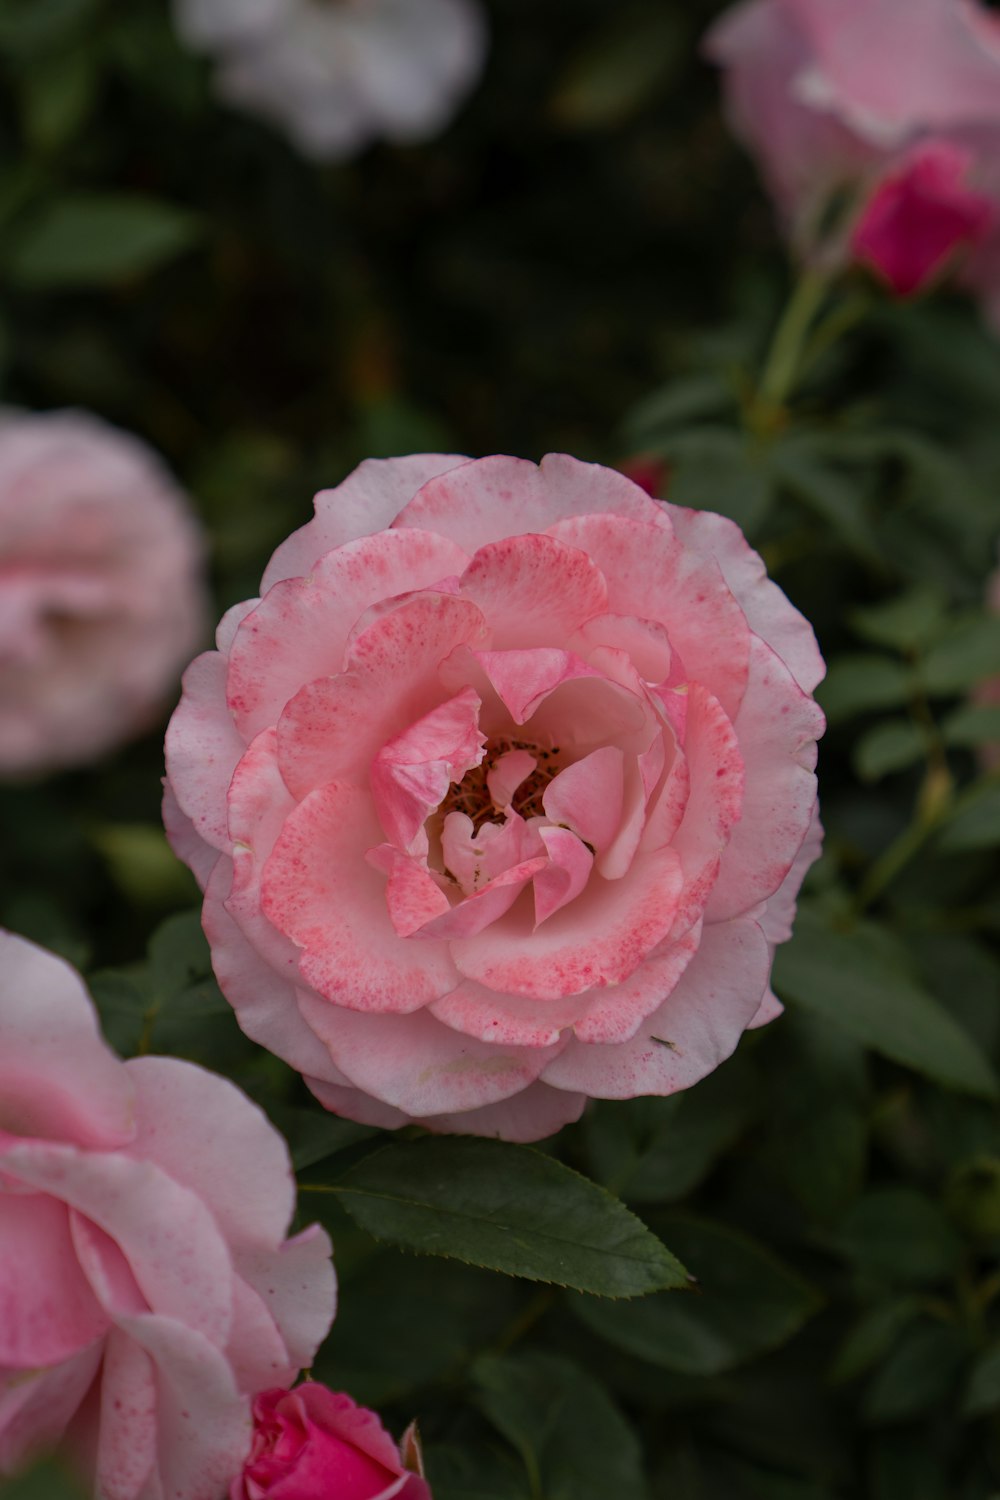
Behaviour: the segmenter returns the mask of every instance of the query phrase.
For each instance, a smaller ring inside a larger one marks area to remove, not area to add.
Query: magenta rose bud
[[[955,280],[982,300],[990,319],[1000,327],[1000,16],[978,0],[745,0],[725,13],[707,35],[706,52],[723,70],[723,90],[730,123],[757,160],[795,245],[806,255],[836,266],[850,257],[854,223],[853,245],[900,296],[920,289],[962,246],[965,253],[953,263]]]
[[[254,1432],[250,1456],[241,1475],[232,1483],[229,1500],[398,1500],[431,1500],[431,1492],[420,1471],[419,1448],[409,1433],[400,1449],[385,1430],[376,1414],[355,1404],[348,1396],[315,1383],[305,1383],[294,1390],[274,1389],[261,1393],[254,1402]]]
[[[220,625],[217,650],[195,660],[167,736],[166,826],[174,846],[205,886],[204,924],[220,984],[246,1032],[299,1069],[320,1101],[336,1113],[390,1128],[416,1121],[431,1129],[536,1140],[579,1117],[586,1099],[670,1093],[696,1082],[732,1052],[745,1028],[776,1013],[768,982],[774,946],[788,938],[798,888],[819,847],[814,768],[822,716],[811,694],[824,669],[813,634],[729,519],[655,501],[618,472],[555,454],[541,463],[426,455],[367,463],[316,502],[316,518],[281,545],[265,572],[261,597],[233,608]]]
[[[292,1381],[312,1360],[334,1314],[335,1289],[329,1239],[317,1225],[287,1239],[296,1188],[285,1144],[261,1111],[231,1083],[182,1060],[148,1056],[122,1063],[102,1041],[92,1005],[79,976],[62,960],[9,933],[0,933],[0,1477],[16,1473],[36,1452],[56,1448],[81,1474],[91,1494],[119,1499],[219,1500],[245,1457],[251,1429],[251,1397],[266,1384]]]
[[[0,774],[27,774],[91,760],[150,725],[203,633],[207,611],[202,573],[203,538],[184,497],[156,455],[140,441],[83,412],[0,415]]]
[[[872,269],[898,297],[917,295],[941,272],[960,249],[982,243],[992,231],[1000,206],[968,186],[967,179],[972,160],[970,152],[943,141],[925,141],[879,182],[864,206],[851,234],[851,249],[855,258]]]

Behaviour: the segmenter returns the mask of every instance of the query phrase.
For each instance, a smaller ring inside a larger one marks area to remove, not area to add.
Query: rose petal
[[[109,1323],[80,1269],[73,1246],[66,1206],[44,1195],[0,1195],[0,1366],[31,1369],[66,1360],[104,1334]]]
[[[569,905],[586,887],[594,862],[594,856],[574,833],[567,829],[552,827],[543,827],[538,831],[550,858],[534,876],[534,904],[536,929],[560,910]]]
[[[542,800],[546,815],[556,824],[564,825],[599,853],[608,848],[618,832],[622,819],[624,792],[624,755],[616,746],[605,746],[566,767],[556,775],[545,790]]]
[[[489,622],[494,648],[503,650],[560,645],[591,618],[607,611],[607,591],[600,571],[585,553],[540,534],[504,538],[479,548],[461,578],[461,594],[477,605]]]
[[[482,762],[485,739],[478,727],[481,701],[472,688],[466,688],[450,700],[438,706],[380,749],[371,765],[371,784],[376,810],[387,838],[401,850],[416,853],[421,839],[426,850],[423,826],[429,814],[439,806],[452,782],[459,782],[468,770]]]
[[[209,652],[195,658],[183,676],[183,696],[171,719],[166,733],[165,752],[167,776],[180,808],[191,821],[198,836],[215,849],[228,853],[229,845],[226,824],[226,794],[233,772],[247,745],[234,726],[226,704],[226,661],[218,652]]]

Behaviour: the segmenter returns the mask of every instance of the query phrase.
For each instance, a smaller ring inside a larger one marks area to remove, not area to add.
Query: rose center
[[[544,816],[542,798],[548,785],[562,768],[559,747],[543,747],[521,740],[503,738],[490,741],[482,762],[468,771],[460,782],[452,784],[438,811],[443,817],[454,810],[469,817],[476,831],[486,822],[504,823],[506,811],[496,805],[488,784],[488,776],[502,757],[510,751],[525,751],[535,759],[536,767],[517,788],[511,799],[510,808],[526,820],[534,816]]]

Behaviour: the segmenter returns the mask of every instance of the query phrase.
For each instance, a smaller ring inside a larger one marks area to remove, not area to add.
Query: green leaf
[[[773,980],[778,993],[792,1004],[826,1018],[874,1050],[945,1085],[969,1093],[996,1098],[1000,1090],[990,1062],[969,1035],[960,1028],[908,971],[907,954],[890,934],[870,923],[860,923],[849,931],[834,931],[817,912],[804,905],[799,912],[792,940],[777,951]]]
[[[964,795],[949,819],[943,826],[936,840],[937,847],[942,853],[955,854],[996,847],[1000,842],[1000,782],[994,777],[984,781]]]
[[[921,728],[910,720],[894,719],[882,722],[865,733],[856,744],[852,757],[856,770],[863,781],[873,782],[879,780],[887,774],[903,770],[920,761],[926,752],[925,736]]]
[[[472,1447],[435,1443],[429,1447],[425,1455],[429,1483],[435,1500],[529,1500],[529,1493],[521,1464],[508,1453],[485,1447]]]
[[[18,285],[32,290],[114,283],[146,274],[188,249],[199,236],[199,222],[192,213],[160,201],[134,194],[79,193],[51,200],[13,234],[6,258],[6,271]]]
[[[811,510],[863,560],[882,564],[878,545],[864,505],[860,487],[839,470],[831,466],[824,448],[816,444],[811,434],[794,435],[778,445],[775,455],[778,475],[792,495]]]
[[[925,1320],[906,1331],[895,1350],[874,1377],[866,1393],[863,1405],[864,1413],[870,1423],[881,1423],[908,1420],[928,1411],[941,1409],[951,1395],[968,1352],[966,1339],[953,1324]]]
[[[946,637],[930,650],[919,667],[921,678],[928,692],[943,694],[966,692],[988,678],[1000,676],[1000,617],[975,615],[952,625]]]
[[[471,1371],[479,1394],[479,1404],[487,1417],[521,1455],[530,1480],[532,1496],[558,1500],[646,1500],[647,1490],[642,1471],[641,1453],[636,1436],[602,1386],[589,1374],[568,1360],[541,1352],[502,1357],[481,1358]]]
[[[355,1220],[376,1238],[422,1253],[447,1256],[507,1274],[556,1284],[607,1297],[636,1297],[655,1290],[687,1286],[687,1272],[654,1234],[609,1193],[552,1158],[535,1150],[490,1140],[456,1137],[391,1144],[355,1165],[331,1187]]]
[[[301,1172],[334,1155],[375,1136],[376,1129],[314,1109],[286,1108],[273,1111],[272,1116],[289,1145],[294,1169]]]
[[[970,1371],[963,1401],[963,1412],[970,1417],[977,1417],[1000,1408],[1000,1342],[996,1342],[980,1354]]]
[[[1000,705],[968,704],[956,710],[945,719],[941,727],[943,737],[948,744],[960,747],[973,747],[994,742],[1000,745]]]
[[[717,374],[692,376],[674,381],[649,395],[632,410],[624,426],[626,445],[630,451],[661,442],[674,429],[688,427],[693,423],[724,416],[734,410],[734,397],[730,386]]]
[[[914,684],[913,673],[895,659],[882,656],[857,654],[835,658],[824,681],[817,691],[817,697],[831,725],[845,721],[860,713],[898,707],[906,703],[912,695]]]
[[[573,1302],[574,1309],[589,1328],[617,1347],[652,1364],[690,1376],[716,1376],[787,1342],[820,1307],[820,1298],[810,1286],[756,1242],[724,1226],[699,1219],[670,1218],[668,1230],[697,1274],[699,1294],[682,1298],[661,1294],[634,1305]]]
[[[866,1273],[890,1283],[913,1285],[933,1284],[947,1280],[956,1273],[962,1257],[962,1247],[939,1206],[924,1195],[908,1187],[895,1186],[871,1190],[855,1203],[844,1218],[838,1238],[845,1253]]]
[[[97,59],[93,52],[84,47],[75,46],[50,58],[35,63],[25,70],[21,83],[21,97],[25,131],[34,148],[41,153],[57,150],[63,146],[84,126],[96,97],[98,80]]]
[[[877,645],[892,647],[903,652],[913,652],[925,648],[940,637],[946,628],[944,599],[938,589],[930,585],[922,585],[881,604],[854,609],[849,612],[850,623],[857,634]]]
[[[745,532],[753,533],[767,516],[775,497],[773,475],[763,454],[730,428],[719,425],[702,427],[674,434],[662,444],[662,455],[671,466],[670,497],[672,503],[693,508],[716,511],[736,521]]]
[[[136,905],[164,908],[185,901],[197,900],[198,890],[193,877],[172,852],[161,827],[144,824],[108,823],[95,828],[92,833],[92,841],[103,857],[117,886]]]
[[[84,1488],[55,1460],[43,1460],[18,1475],[5,1480],[0,1477],[0,1497],[4,1500],[84,1500]]]
[[[852,1328],[841,1345],[831,1368],[831,1379],[837,1383],[849,1381],[865,1373],[884,1358],[895,1343],[903,1329],[919,1315],[923,1306],[921,1299],[915,1296],[904,1296],[880,1303],[866,1313]]]
[[[583,1128],[589,1155],[597,1176],[614,1192],[635,1203],[670,1202],[684,1196],[702,1180],[719,1156],[738,1139],[755,1115],[757,1102],[753,1075],[740,1057],[734,1057],[695,1087],[668,1098],[646,1098],[624,1101],[599,1101],[585,1117]]]

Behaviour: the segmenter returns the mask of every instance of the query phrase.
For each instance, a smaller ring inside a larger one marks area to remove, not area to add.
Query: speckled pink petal
[[[103,1500],[136,1500],[152,1473],[157,1456],[157,1395],[153,1364],[148,1354],[118,1330],[113,1330],[106,1343],[102,1367],[95,1479],[95,1492]]]
[[[306,576],[289,578],[274,585],[238,628],[229,657],[227,695],[234,722],[246,741],[268,725],[276,723],[286,703],[307,683],[340,672],[351,629],[369,607],[391,597],[427,588],[463,570],[468,560],[466,554],[447,539],[412,529],[406,532],[385,531],[356,540],[320,558]]]
[[[218,652],[210,652],[197,657],[184,673],[182,698],[168,725],[165,744],[167,776],[182,812],[190,819],[197,835],[214,848],[225,853],[229,848],[225,816],[226,794],[232,774],[247,745],[235,728],[226,705],[226,661]]]
[[[319,492],[314,500],[315,518],[295,532],[276,550],[263,575],[262,593],[284,578],[304,576],[323,555],[358,538],[372,535],[386,528],[428,480],[469,460],[459,455],[419,454],[398,458],[366,460],[337,487]]]
[[[451,910],[451,906],[440,876],[434,877],[423,858],[401,853],[393,844],[383,844],[366,852],[367,861],[386,876],[385,897],[387,911],[397,935],[404,938],[410,937],[435,918]]]
[[[745,615],[752,631],[768,644],[784,662],[804,692],[812,692],[825,674],[825,667],[811,625],[789,601],[779,586],[769,579],[762,559],[749,545],[739,527],[730,519],[713,513],[666,505],[678,538],[701,555],[715,560]]]
[[[552,532],[557,538],[586,551],[600,567],[608,585],[609,611],[651,619],[666,626],[672,647],[679,653],[690,679],[709,687],[730,714],[736,713],[746,685],[749,632],[746,619],[715,561],[692,551],[669,530],[611,516],[583,516],[561,522]]]
[[[313,1224],[282,1244],[276,1252],[261,1248],[244,1248],[234,1253],[234,1262],[239,1276],[254,1288],[280,1330],[295,1370],[309,1367],[329,1329],[336,1309],[337,1289],[331,1254],[332,1248],[329,1236],[319,1225]]]
[[[367,786],[370,766],[379,749],[453,694],[444,689],[439,670],[442,660],[461,644],[481,644],[486,638],[486,622],[473,604],[450,595],[425,593],[414,597],[372,623],[353,643],[344,673],[305,686],[287,705],[278,724],[278,751],[282,775],[296,799],[332,780],[341,779]]]
[[[0,1194],[0,1367],[30,1369],[51,1365],[71,1357],[105,1333],[109,1323],[78,1264],[70,1232],[67,1207],[45,1194]]]
[[[585,553],[540,534],[506,537],[479,548],[461,579],[461,594],[478,605],[489,622],[495,650],[562,645],[569,636],[607,608],[607,591],[599,569]]]
[[[786,666],[765,644],[754,637],[749,687],[735,725],[746,770],[742,817],[733,832],[706,913],[710,921],[721,921],[748,911],[780,888],[804,840],[816,805],[816,738],[824,731],[824,717],[815,702],[800,691]]]
[[[797,900],[805,875],[821,854],[824,834],[817,804],[814,808],[807,833],[781,885],[767,901],[763,912],[758,921],[769,943],[776,946],[790,939],[795,916]]]
[[[357,1087],[415,1118],[476,1108],[502,1100],[530,1085],[555,1051],[551,1048],[506,1048],[473,1040],[445,1026],[426,1011],[393,1018],[355,1013],[311,1000],[303,1002],[304,1013],[328,1046],[336,1065]]]
[[[462,975],[504,993],[531,995],[540,1000],[554,999],[600,986],[622,982],[671,929],[681,886],[681,865],[674,851],[665,849],[636,860],[626,878],[610,883],[595,875],[578,899],[536,930],[530,916],[519,907],[477,937],[453,942],[450,949]]]
[[[600,854],[610,846],[621,826],[624,794],[624,755],[616,746],[605,746],[566,767],[553,778],[543,794],[543,805],[547,817],[555,824],[564,825]]]
[[[469,686],[385,744],[371,763],[370,780],[375,806],[387,839],[405,852],[426,851],[425,819],[439,806],[452,782],[460,782],[467,771],[480,764],[484,754],[485,738],[479,729],[480,696]]]
[[[292,1360],[271,1314],[258,1292],[237,1274],[233,1279],[233,1329],[225,1351],[239,1389],[248,1392],[258,1391],[272,1385],[290,1386],[297,1377],[300,1367]]]
[[[475,661],[480,665],[516,724],[524,724],[536,711],[544,699],[565,683],[581,678],[596,678],[600,675],[579,658],[557,648],[544,647],[535,649],[472,652]]]
[[[27,1141],[6,1150],[3,1167],[19,1181],[60,1199],[96,1224],[120,1246],[142,1292],[152,1307],[202,1330],[221,1346],[227,1337],[231,1319],[230,1256],[208,1209],[194,1194],[173,1181],[157,1166],[106,1153],[79,1151],[72,1147]]]
[[[329,999],[357,1010],[410,1012],[449,991],[458,981],[445,943],[398,938],[385,907],[384,877],[364,860],[363,851],[381,842],[381,831],[367,792],[337,782],[311,793],[288,819],[264,869],[261,888],[263,914],[302,950],[299,966],[305,980]]]
[[[567,829],[556,827],[542,827],[539,832],[549,859],[535,875],[533,881],[535,920],[536,928],[574,901],[585,888],[593,867],[594,859],[592,853],[576,834]]]
[[[509,911],[530,881],[544,869],[547,861],[544,855],[529,858],[497,875],[473,895],[463,900],[426,924],[419,936],[428,940],[469,939],[486,930]]]
[[[613,471],[560,454],[549,454],[538,466],[524,460],[499,455],[481,459],[429,481],[399,515],[393,525],[422,527],[451,537],[470,554],[487,543],[516,535],[545,532],[566,516],[594,512],[628,515],[655,525],[661,524],[661,509],[635,484]]]
[[[674,655],[666,626],[657,620],[641,619],[633,615],[605,613],[586,622],[577,634],[566,641],[567,647],[589,661],[591,652],[602,647],[623,652],[631,662],[641,678],[650,683],[661,683],[669,676]]]
[[[532,997],[504,994],[465,979],[456,989],[427,1007],[435,1016],[453,1029],[476,1039],[504,1046],[549,1047],[559,1041],[562,1031],[577,1022],[586,1012],[594,997],[586,992],[540,1003]]]
[[[748,919],[705,927],[700,948],[665,1003],[645,1021],[631,1041],[610,1047],[574,1042],[546,1067],[542,1079],[550,1084],[600,1098],[629,1098],[645,1094],[666,1095],[691,1086],[729,1057],[761,1003],[770,967],[770,951],[757,924]]]
[[[226,1079],[180,1059],[165,1057],[138,1057],[125,1064],[135,1089],[138,1135],[128,1154],[158,1164],[173,1180],[189,1188],[209,1207],[230,1248],[251,1244],[278,1245],[287,1231],[295,1206],[294,1180],[287,1147],[263,1112]]]
[[[134,1135],[132,1088],[125,1069],[100,1036],[95,1010],[78,973],[60,958],[11,933],[0,931],[0,967],[5,981],[0,1007],[0,1130],[17,1135],[66,1140],[97,1148],[120,1146]]]
[[[622,984],[595,991],[585,1012],[572,1028],[577,1040],[590,1044],[617,1044],[630,1040],[648,1016],[657,1011],[676,986],[699,948],[702,926],[698,924],[676,939],[668,940],[655,949]]]

